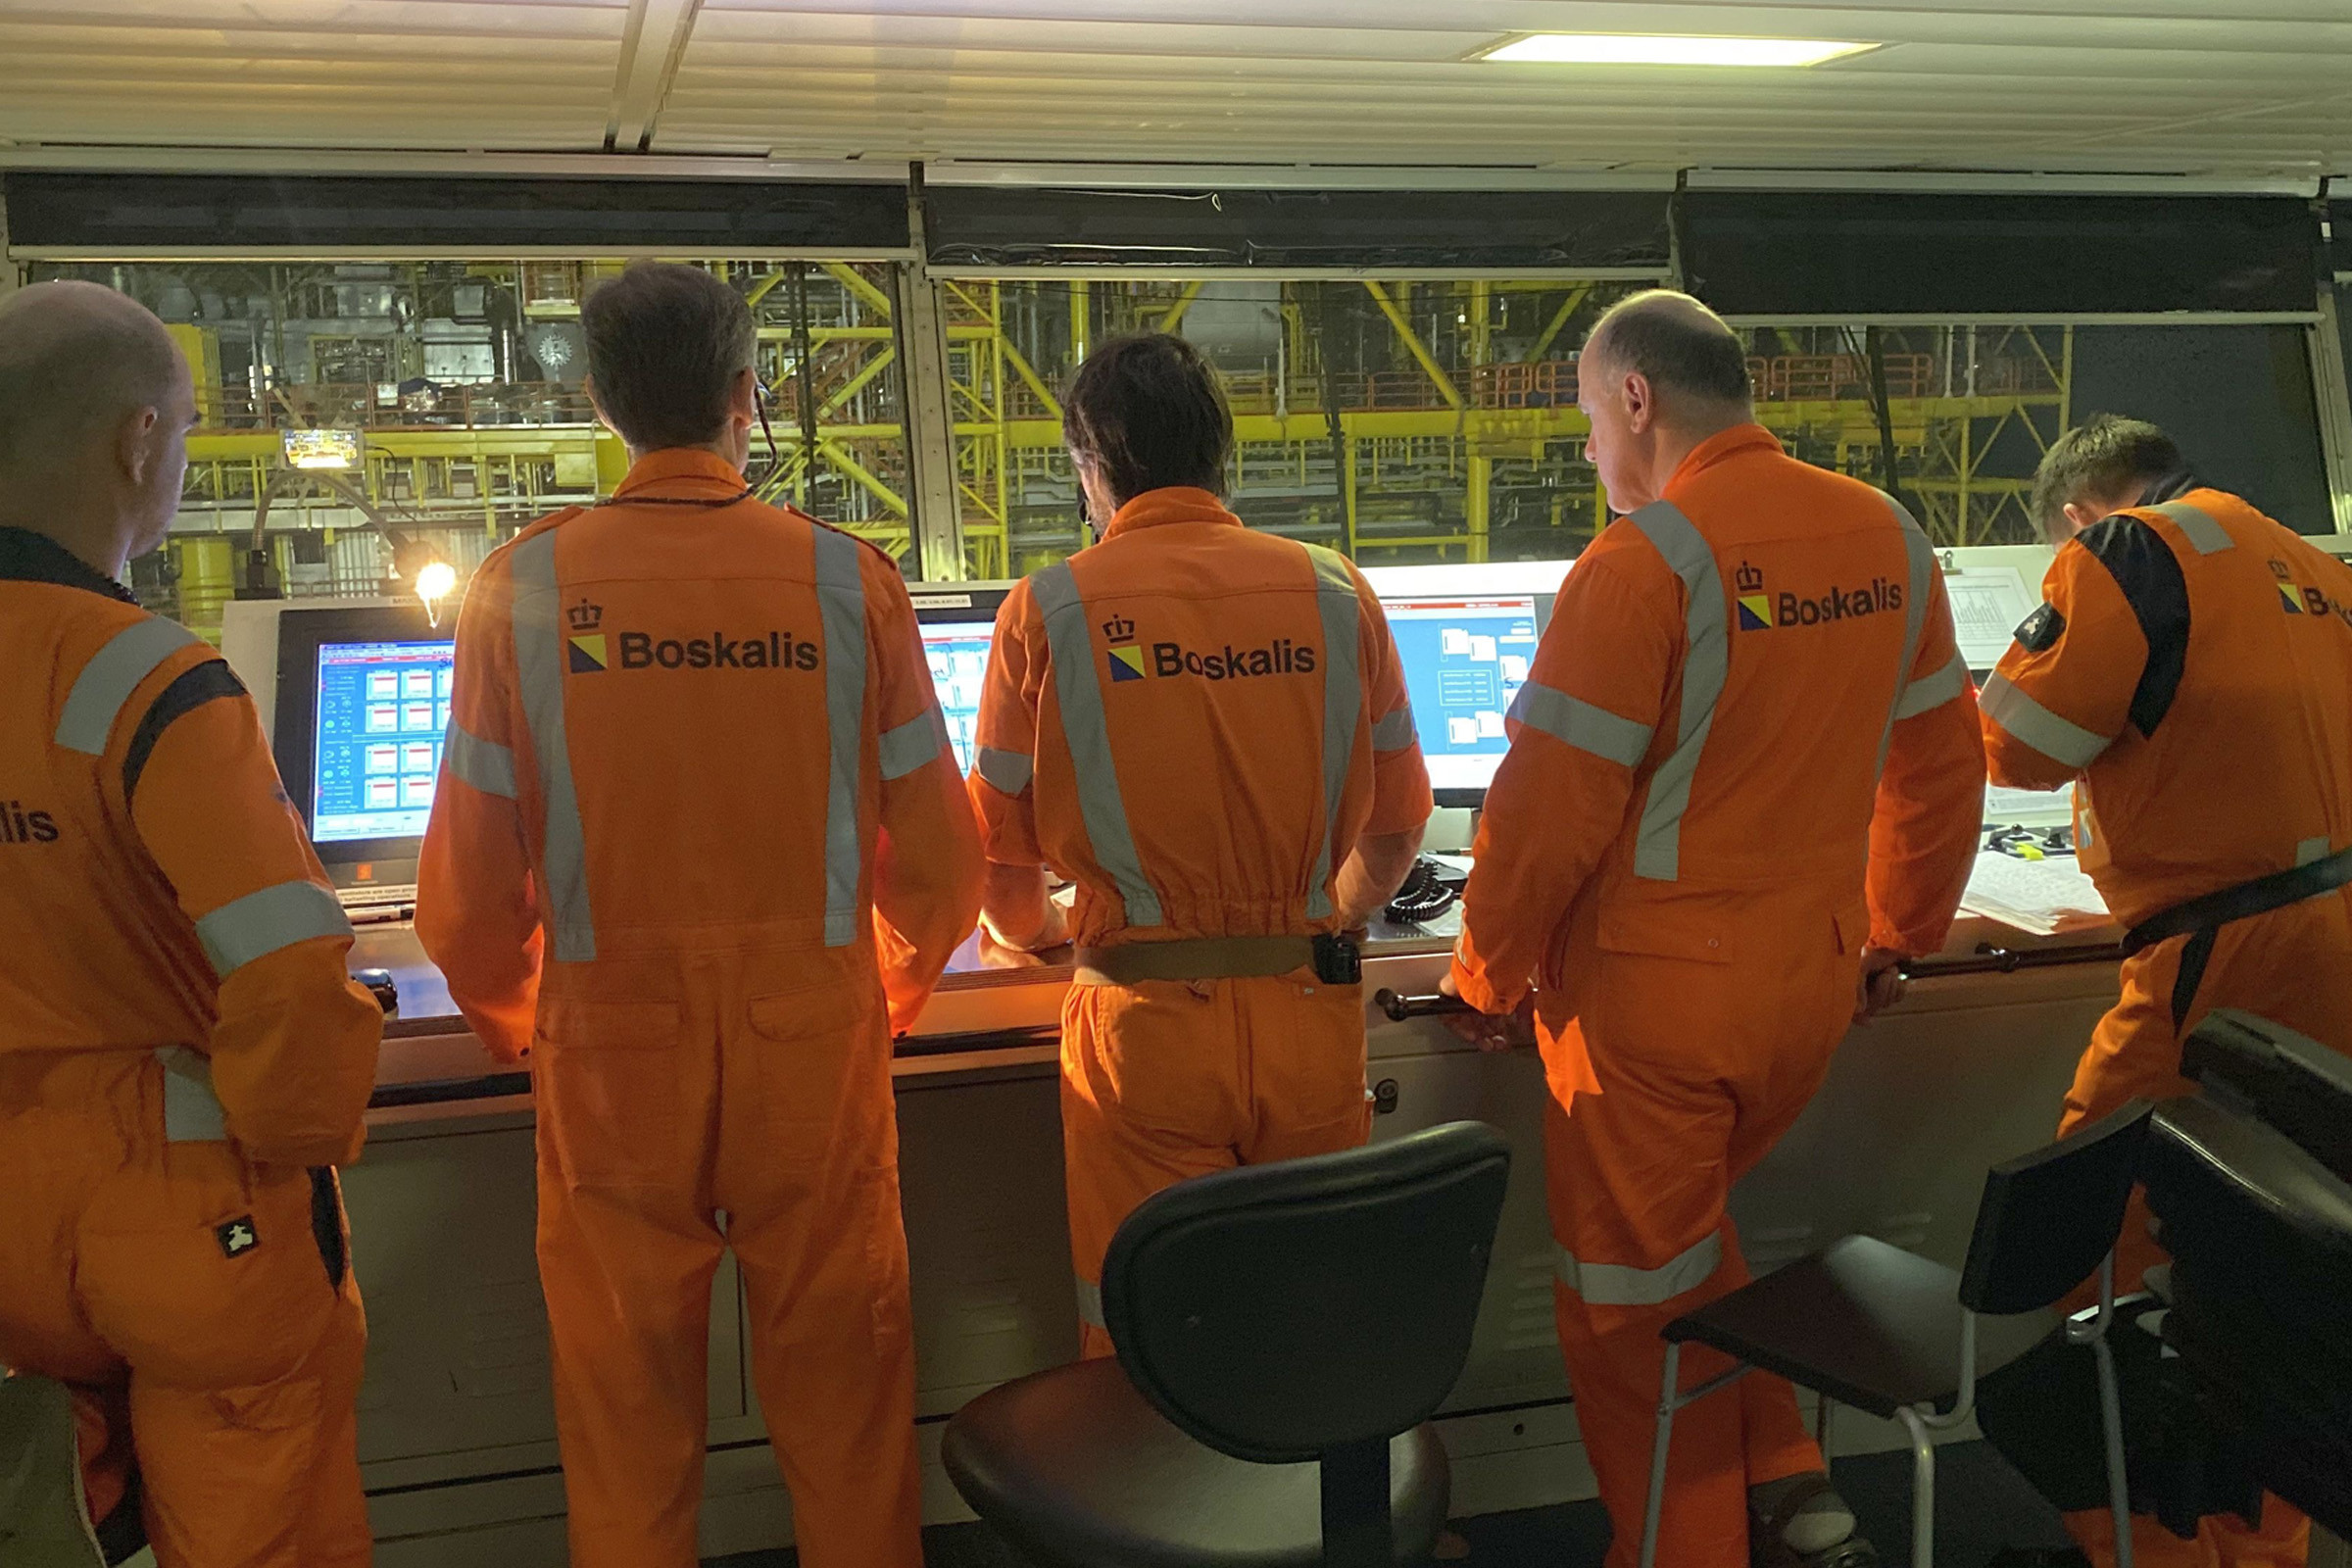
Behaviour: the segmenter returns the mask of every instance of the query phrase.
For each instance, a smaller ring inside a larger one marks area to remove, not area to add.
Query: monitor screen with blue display
[[[1506,594],[1383,595],[1382,602],[1397,648],[1431,781],[1443,804],[1466,804],[1459,797],[1484,792],[1508,745],[1504,716],[1529,673],[1544,621],[1548,618],[1548,595]]]
[[[318,647],[310,814],[313,839],[322,843],[409,838],[423,834],[431,804],[450,713],[454,644],[450,639],[321,643]]]
[[[992,620],[922,623],[920,632],[933,681],[954,749],[958,771],[968,774],[973,763],[977,719],[994,629]]]

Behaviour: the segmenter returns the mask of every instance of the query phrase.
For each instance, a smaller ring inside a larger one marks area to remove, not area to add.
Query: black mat
[[[1937,1561],[1940,1568],[1986,1568],[2006,1547],[2062,1548],[2069,1544],[2056,1514],[1988,1445],[1971,1442],[1938,1449]],[[1462,1520],[1456,1528],[1470,1545],[1470,1568],[1599,1568],[1610,1530],[1597,1500]],[[1911,1513],[1911,1462],[1908,1453],[1888,1453],[1841,1459],[1836,1466],[1836,1480],[1887,1564],[1907,1563]],[[927,1568],[1029,1568],[981,1524],[928,1528],[924,1534]],[[712,1568],[793,1568],[794,1553],[776,1550],[711,1559]]]

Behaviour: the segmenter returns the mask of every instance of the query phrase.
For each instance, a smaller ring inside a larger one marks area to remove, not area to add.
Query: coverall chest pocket
[[[573,1189],[666,1186],[689,1179],[691,1162],[678,1149],[684,1091],[679,1005],[669,1002],[604,1002],[559,999],[543,1002],[535,1033],[533,1072],[540,1134],[565,1183]]]
[[[1074,987],[1064,1031],[1063,1071],[1068,1085],[1116,1120],[1215,1145],[1231,1142],[1239,1115],[1236,1023],[1209,982],[1144,981],[1130,986]]]

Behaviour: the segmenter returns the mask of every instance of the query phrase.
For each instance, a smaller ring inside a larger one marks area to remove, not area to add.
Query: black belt
[[[2132,928],[2123,940],[2126,954],[2134,954],[2175,937],[2187,936],[2172,1000],[2175,1028],[2182,1027],[2201,982],[2221,926],[2328,895],[2352,883],[2352,848],[2281,872],[2275,873],[2205,895],[2159,912]]]

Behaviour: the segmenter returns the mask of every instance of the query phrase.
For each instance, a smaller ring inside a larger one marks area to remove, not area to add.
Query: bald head
[[[0,304],[0,521],[45,533],[104,570],[119,571],[122,558],[154,548],[168,528],[184,469],[184,437],[196,414],[188,371],[169,333],[152,314],[124,295],[92,282],[63,281],[27,286]]]
[[[1607,311],[1590,335],[1582,357],[1598,361],[1612,372],[1640,374],[1666,404],[1698,406],[1710,417],[1731,414],[1746,418],[1752,406],[1752,389],[1746,366],[1746,349],[1737,334],[1718,315],[1694,298],[1679,291],[1656,289],[1636,294]]]

